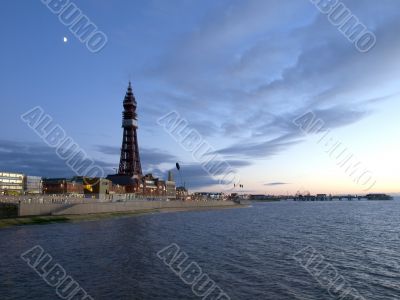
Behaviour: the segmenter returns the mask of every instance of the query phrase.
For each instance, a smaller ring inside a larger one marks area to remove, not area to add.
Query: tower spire
[[[133,102],[136,106],[136,101],[135,97],[133,93],[132,84],[131,86],[131,81],[129,81],[129,83],[125,97],[124,102],[124,103],[127,102]]]

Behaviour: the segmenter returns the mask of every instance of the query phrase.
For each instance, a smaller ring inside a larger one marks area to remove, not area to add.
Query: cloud
[[[273,182],[264,184],[266,186],[274,186],[287,185],[291,183],[279,182]]]
[[[251,137],[233,145],[221,149],[217,151],[218,153],[233,156],[253,158],[266,158],[278,154],[288,148],[305,140],[306,138],[303,132],[293,121],[311,111],[314,114],[316,119],[322,120],[324,130],[330,130],[357,122],[370,114],[372,112],[356,108],[352,108],[341,105],[337,105],[329,108],[299,111],[295,113],[288,113],[277,116],[267,114],[264,119],[261,112],[257,112],[254,118],[263,119],[263,121],[253,124]]]
[[[283,151],[289,147],[300,142],[300,140],[294,140],[292,133],[287,135],[283,135],[277,138],[276,138],[261,142],[253,142],[250,140],[243,142],[235,144],[217,151],[217,153],[231,157],[246,157],[250,159],[253,158],[263,158],[275,155]]]
[[[139,153],[141,160],[143,166],[148,165],[159,165],[165,163],[174,163],[177,161],[177,157],[159,149],[155,148],[145,148],[139,147]],[[94,148],[100,153],[113,156],[117,164],[119,163],[120,149],[119,147],[110,146],[106,145],[99,145]]]
[[[367,54],[362,54],[327,20],[327,16],[319,13],[318,9],[308,2],[278,1],[255,1],[246,2],[233,1],[205,16],[196,28],[201,28],[183,36],[179,43],[172,45],[152,73],[156,77],[164,83],[165,90],[160,91],[170,100],[171,105],[179,108],[179,113],[193,123],[204,124],[201,134],[220,137],[226,142],[217,152],[229,157],[252,158],[265,158],[276,155],[306,139],[293,123],[295,118],[311,111],[324,121],[327,130],[350,125],[370,116],[386,95],[400,92],[396,79],[400,74],[400,63],[392,59],[400,49],[400,39],[395,30],[400,24],[397,12],[400,8],[400,2],[389,0],[367,6],[359,1],[346,1],[346,5],[378,36],[378,45]],[[206,120],[214,120],[209,125]]]
[[[21,142],[16,142],[5,140],[0,140],[0,170],[6,171],[23,173],[29,175],[33,175],[45,177],[68,177],[77,175],[67,166],[66,162],[58,157],[54,148],[48,147],[47,145],[39,143]],[[104,169],[105,173],[112,173],[113,164],[101,161],[94,160],[94,163]]]

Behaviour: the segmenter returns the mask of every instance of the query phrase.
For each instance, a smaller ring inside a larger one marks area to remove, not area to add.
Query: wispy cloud
[[[59,158],[56,154],[54,150],[46,145],[40,143],[22,142],[17,142],[6,140],[0,140],[0,170],[16,172],[21,172],[30,175],[34,175],[46,177],[62,177],[75,176],[76,174],[66,165],[65,161]],[[105,169],[106,172],[112,173],[114,164],[102,161],[95,160],[96,164]]]
[[[271,183],[266,183],[263,185],[268,186],[274,186],[287,185],[291,183],[279,182],[269,182]]]
[[[346,1],[347,5],[372,27],[379,37],[379,44],[367,55],[360,55],[326,19],[315,11],[314,7],[308,2],[278,1],[256,1],[247,2],[232,1],[219,11],[214,11],[205,17],[199,25],[200,30],[187,33],[176,46],[172,46],[152,74],[163,81],[170,95],[171,105],[179,105],[182,114],[194,121],[199,120],[202,133],[227,139],[230,145],[222,146],[218,152],[225,155],[252,158],[264,158],[281,153],[305,139],[291,123],[295,117],[311,110],[324,121],[327,129],[340,128],[360,121],[374,113],[375,108],[367,98],[382,99],[382,82],[391,83],[400,75],[400,64],[388,58],[388,54],[400,50],[400,40],[395,32],[400,22],[393,10],[400,9],[400,3],[387,0],[376,6],[376,10],[366,9],[365,5],[356,1]],[[392,93],[400,91],[392,86]],[[214,121],[201,123],[205,119]],[[377,15],[385,15],[384,20]]]

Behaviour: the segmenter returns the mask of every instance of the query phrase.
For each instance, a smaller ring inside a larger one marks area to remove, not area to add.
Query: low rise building
[[[73,195],[75,194],[82,195],[84,192],[83,182],[78,178],[66,179],[68,178],[44,178],[43,181],[43,193],[46,194],[58,194]]]
[[[186,200],[188,197],[188,190],[184,187],[177,187],[176,190],[176,198],[179,200]]]
[[[148,197],[168,197],[168,199],[176,199],[176,190],[175,183],[172,177],[172,173],[170,173],[166,181],[153,176],[152,174],[147,174],[140,178],[136,178],[124,175],[110,175],[106,178],[112,182],[113,186],[110,190],[117,194],[120,193],[130,193]]]
[[[111,190],[110,189],[110,194],[122,194],[126,193],[126,189],[125,186],[117,184],[112,183]]]
[[[24,175],[19,173],[4,172],[0,172],[0,194],[5,195],[19,195],[23,194],[24,188]]]
[[[165,181],[166,190],[166,194],[167,198],[171,200],[175,200],[176,198],[176,184],[175,182],[171,171],[169,171],[168,174],[168,179],[169,180]]]
[[[92,178],[84,177],[83,180],[84,194],[109,195],[112,188],[112,183],[110,180],[102,178]]]
[[[176,185],[174,181],[167,181],[165,182],[166,186],[166,194],[167,198],[171,200],[175,200],[176,198]]]
[[[154,177],[152,174],[146,174],[146,175],[142,177],[140,185],[141,191],[142,194],[146,196],[162,196],[163,194],[162,186],[159,183],[159,179]]]
[[[86,197],[101,199],[109,199],[108,195],[119,194],[125,194],[126,192],[125,187],[121,185],[115,184],[109,179],[101,178],[93,178],[83,177],[82,179],[83,181],[84,193]]]
[[[221,193],[200,192],[199,192],[197,193],[192,194],[192,198],[196,200],[224,200],[225,195]]]
[[[121,190],[121,186],[124,192],[125,193],[139,193],[141,194],[143,189],[143,185],[140,185],[140,181],[139,179],[132,176],[115,174],[113,175],[108,175],[107,178],[108,180],[112,181],[112,182],[114,186],[114,190],[116,189]],[[115,193],[119,193],[117,192],[115,191]]]
[[[43,192],[43,190],[42,177],[36,176],[30,176],[28,175],[24,177],[24,190],[25,194],[42,194]]]

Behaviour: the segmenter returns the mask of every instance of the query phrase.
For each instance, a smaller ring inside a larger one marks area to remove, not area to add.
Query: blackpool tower
[[[127,91],[123,103],[123,107],[124,107],[122,124],[123,132],[123,137],[121,151],[120,161],[119,166],[118,175],[127,176],[139,179],[142,177],[142,172],[138,146],[137,131],[138,127],[136,110],[137,106],[136,100],[131,87],[131,82],[129,82],[128,90]]]

